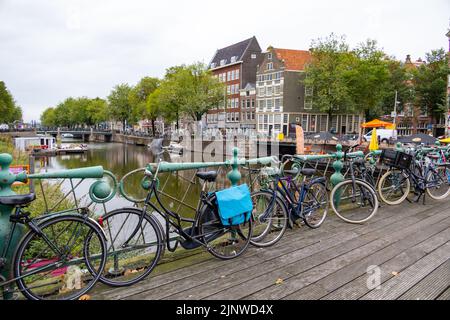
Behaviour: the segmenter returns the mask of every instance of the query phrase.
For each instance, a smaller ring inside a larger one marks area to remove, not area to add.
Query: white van
[[[397,140],[397,130],[389,129],[376,129],[376,133],[378,137],[380,142],[387,143],[391,140]],[[369,142],[370,142],[372,137],[372,133],[373,129],[367,133],[368,134],[363,135],[363,140]]]

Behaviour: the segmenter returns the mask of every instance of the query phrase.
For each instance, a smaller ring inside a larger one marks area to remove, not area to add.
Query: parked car
[[[9,125],[7,124],[0,124],[0,130],[4,131],[9,130]]]
[[[397,140],[397,130],[393,129],[376,129],[376,133],[379,141],[384,143],[388,143],[391,141],[393,141]],[[369,142],[371,141],[372,135],[372,131],[374,130],[371,130],[363,136],[363,140]]]

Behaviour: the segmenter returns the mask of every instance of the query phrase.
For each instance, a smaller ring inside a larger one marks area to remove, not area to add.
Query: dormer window
[[[256,54],[254,53],[251,54],[251,59],[256,59]]]
[[[222,66],[226,64],[226,59],[222,59],[221,61],[220,59],[220,65]]]
[[[231,59],[231,63],[232,63],[236,62],[237,58],[236,56],[232,56]]]
[[[268,60],[272,60],[272,53],[268,53],[267,58]]]
[[[215,68],[216,67],[216,63],[214,62],[212,63],[211,64],[211,68]]]

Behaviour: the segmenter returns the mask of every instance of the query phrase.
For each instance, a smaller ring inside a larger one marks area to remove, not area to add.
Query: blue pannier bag
[[[219,212],[219,216],[221,220],[223,225],[227,226],[234,225],[238,225],[243,223],[249,220],[251,213],[253,209],[253,205],[250,194],[250,191],[246,183],[241,185],[232,187],[216,192],[216,196]]]

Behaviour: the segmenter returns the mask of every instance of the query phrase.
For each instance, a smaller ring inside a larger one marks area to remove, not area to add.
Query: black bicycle
[[[134,284],[146,277],[156,266],[166,247],[169,251],[174,252],[179,245],[187,250],[203,247],[214,256],[221,259],[232,259],[241,255],[247,248],[251,238],[253,225],[251,219],[236,225],[224,225],[220,219],[215,192],[208,192],[207,184],[215,182],[217,175],[217,171],[201,172],[195,174],[203,183],[199,201],[194,218],[186,218],[168,208],[161,199],[158,190],[159,182],[158,175],[161,161],[154,168],[150,164],[145,171],[141,186],[148,192],[141,208],[123,208],[112,211],[102,217],[102,224],[108,240],[108,246],[107,263],[99,281],[112,286],[126,286]],[[190,226],[183,228],[183,223]]]
[[[261,190],[252,193],[252,197],[254,205],[253,215],[255,225],[251,243],[256,246],[261,247],[271,246],[280,240],[288,226],[292,227],[294,223],[301,219],[309,228],[318,228],[324,221],[327,215],[328,209],[328,197],[326,187],[326,179],[323,177],[312,178],[315,173],[315,169],[301,168],[296,161],[294,156],[285,155],[282,160],[283,164],[281,169],[275,168],[264,168],[260,174],[263,178],[261,185]],[[290,161],[294,162],[289,170],[284,170],[285,164]],[[300,174],[303,179],[298,179]]]

